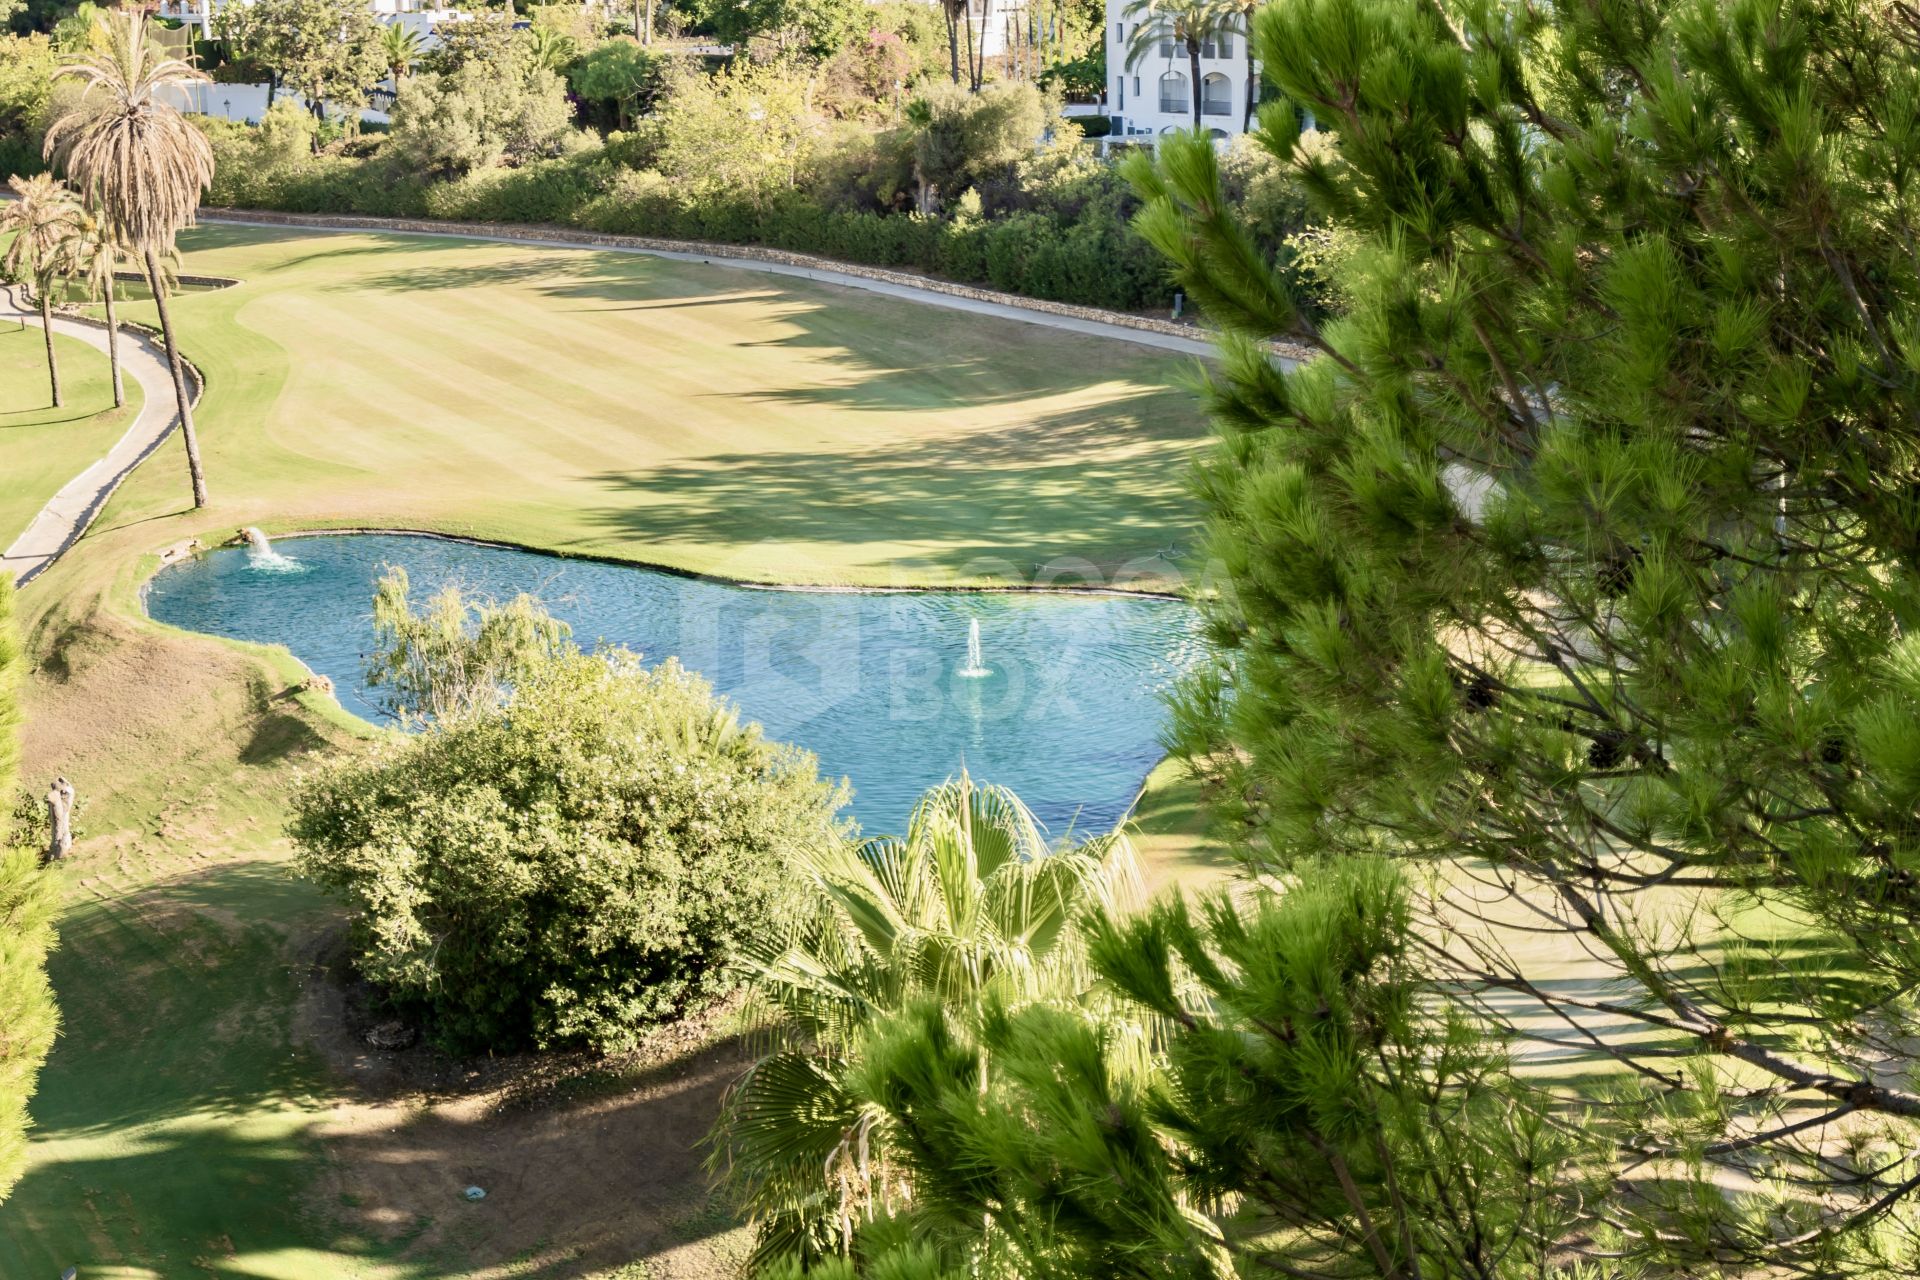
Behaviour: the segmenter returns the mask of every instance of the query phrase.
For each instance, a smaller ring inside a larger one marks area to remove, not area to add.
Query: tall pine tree
[[[1610,1064],[1601,1080],[1528,1070],[1592,1111],[1621,1156],[1619,1197],[1604,1215],[1654,1257],[1837,1270],[1911,1267],[1919,1058],[1908,995],[1920,981],[1920,635],[1920,63],[1912,10],[1884,0],[1285,0],[1257,17],[1258,56],[1283,99],[1262,109],[1259,141],[1294,168],[1351,246],[1341,272],[1350,312],[1318,331],[1222,201],[1213,148],[1203,141],[1168,142],[1131,172],[1149,203],[1140,223],[1224,336],[1207,392],[1220,439],[1201,476],[1217,578],[1206,608],[1223,660],[1185,690],[1180,747],[1215,780],[1255,869],[1283,873],[1330,854],[1427,861],[1436,871],[1414,939],[1444,994],[1498,1025]],[[1324,355],[1290,375],[1272,364],[1264,340],[1304,331]],[[1303,112],[1338,135],[1337,151],[1295,149]]]

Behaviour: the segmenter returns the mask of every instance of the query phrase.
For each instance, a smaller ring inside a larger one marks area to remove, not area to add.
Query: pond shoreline
[[[456,583],[477,598],[504,599],[529,591],[546,599],[583,648],[606,644],[681,662],[777,739],[814,752],[829,775],[852,780],[854,814],[868,828],[891,830],[908,820],[912,801],[929,786],[962,770],[1016,787],[1051,830],[1105,829],[1133,810],[1145,779],[1163,757],[1164,690],[1199,658],[1200,632],[1192,608],[1178,598],[1112,590],[783,589],[670,572],[605,557],[569,557],[477,538],[406,531],[301,530],[272,539],[277,556],[231,544],[168,560],[143,583],[138,604],[153,623],[225,642],[283,650],[350,717],[376,729],[385,723],[382,696],[364,677],[368,642],[367,592],[387,564],[405,568],[421,592]]]
[[[866,586],[843,584],[797,584],[734,577],[602,553],[564,551],[534,544],[413,528],[381,526],[341,526],[293,529],[281,532],[265,531],[273,541],[326,537],[367,536],[415,537],[547,556],[557,559],[648,570],[680,578],[751,590],[798,593],[884,595],[913,594],[964,594],[1059,595],[1154,600],[1191,604],[1189,597],[1175,592],[1116,587],[1024,584]],[[240,544],[238,536],[203,548],[203,552]],[[168,566],[164,561],[154,571]]]

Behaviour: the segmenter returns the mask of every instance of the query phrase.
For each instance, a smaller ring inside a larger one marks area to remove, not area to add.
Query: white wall
[[[175,108],[189,114],[199,114],[257,124],[267,110],[268,84],[228,84],[197,81],[190,84],[164,86],[160,94]],[[365,107],[360,114],[363,121],[386,123],[388,114]],[[306,100],[298,94],[282,89],[275,95],[275,99],[290,99],[303,108]]]
[[[1190,82],[1191,65],[1183,44],[1174,44],[1169,57],[1154,43],[1132,67],[1127,66],[1128,41],[1138,23],[1123,18],[1126,0],[1107,0],[1106,40],[1108,75],[1106,112],[1122,122],[1114,136],[1141,137],[1192,128],[1191,83],[1187,83],[1177,96],[1176,110],[1161,110],[1161,80],[1170,73]],[[1203,52],[1200,64],[1201,79],[1214,87],[1213,102],[1225,104],[1225,112],[1203,111],[1201,127],[1230,136],[1243,132],[1247,86],[1245,37],[1235,31],[1217,42],[1210,57]]]

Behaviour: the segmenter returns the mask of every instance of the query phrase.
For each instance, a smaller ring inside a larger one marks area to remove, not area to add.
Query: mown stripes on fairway
[[[194,525],[406,524],[759,579],[899,585],[1029,581],[1047,565],[1070,561],[1093,580],[1190,540],[1196,516],[1183,482],[1204,427],[1187,393],[1170,387],[1184,358],[1110,341],[798,280],[777,285],[728,269],[635,256],[437,239],[205,228],[184,240],[191,268],[240,278],[241,286],[178,299],[182,341],[210,377],[200,420],[216,507]],[[133,487],[125,503],[140,516],[173,512],[172,478],[159,474]]]

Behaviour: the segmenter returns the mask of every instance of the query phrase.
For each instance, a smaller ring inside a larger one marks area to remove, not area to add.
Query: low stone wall
[[[910,272],[862,265],[766,247],[598,233],[548,224],[509,224],[428,219],[385,219],[351,215],[312,215],[265,211],[209,208],[202,215],[211,222],[226,218],[285,226],[483,236],[509,240],[554,242],[585,247],[605,247],[739,259],[835,273],[1029,311],[1205,342],[1211,335],[1199,326],[1085,306],[1039,300]],[[1304,362],[1318,353],[1297,344],[1277,341],[1270,344],[1276,356]]]

